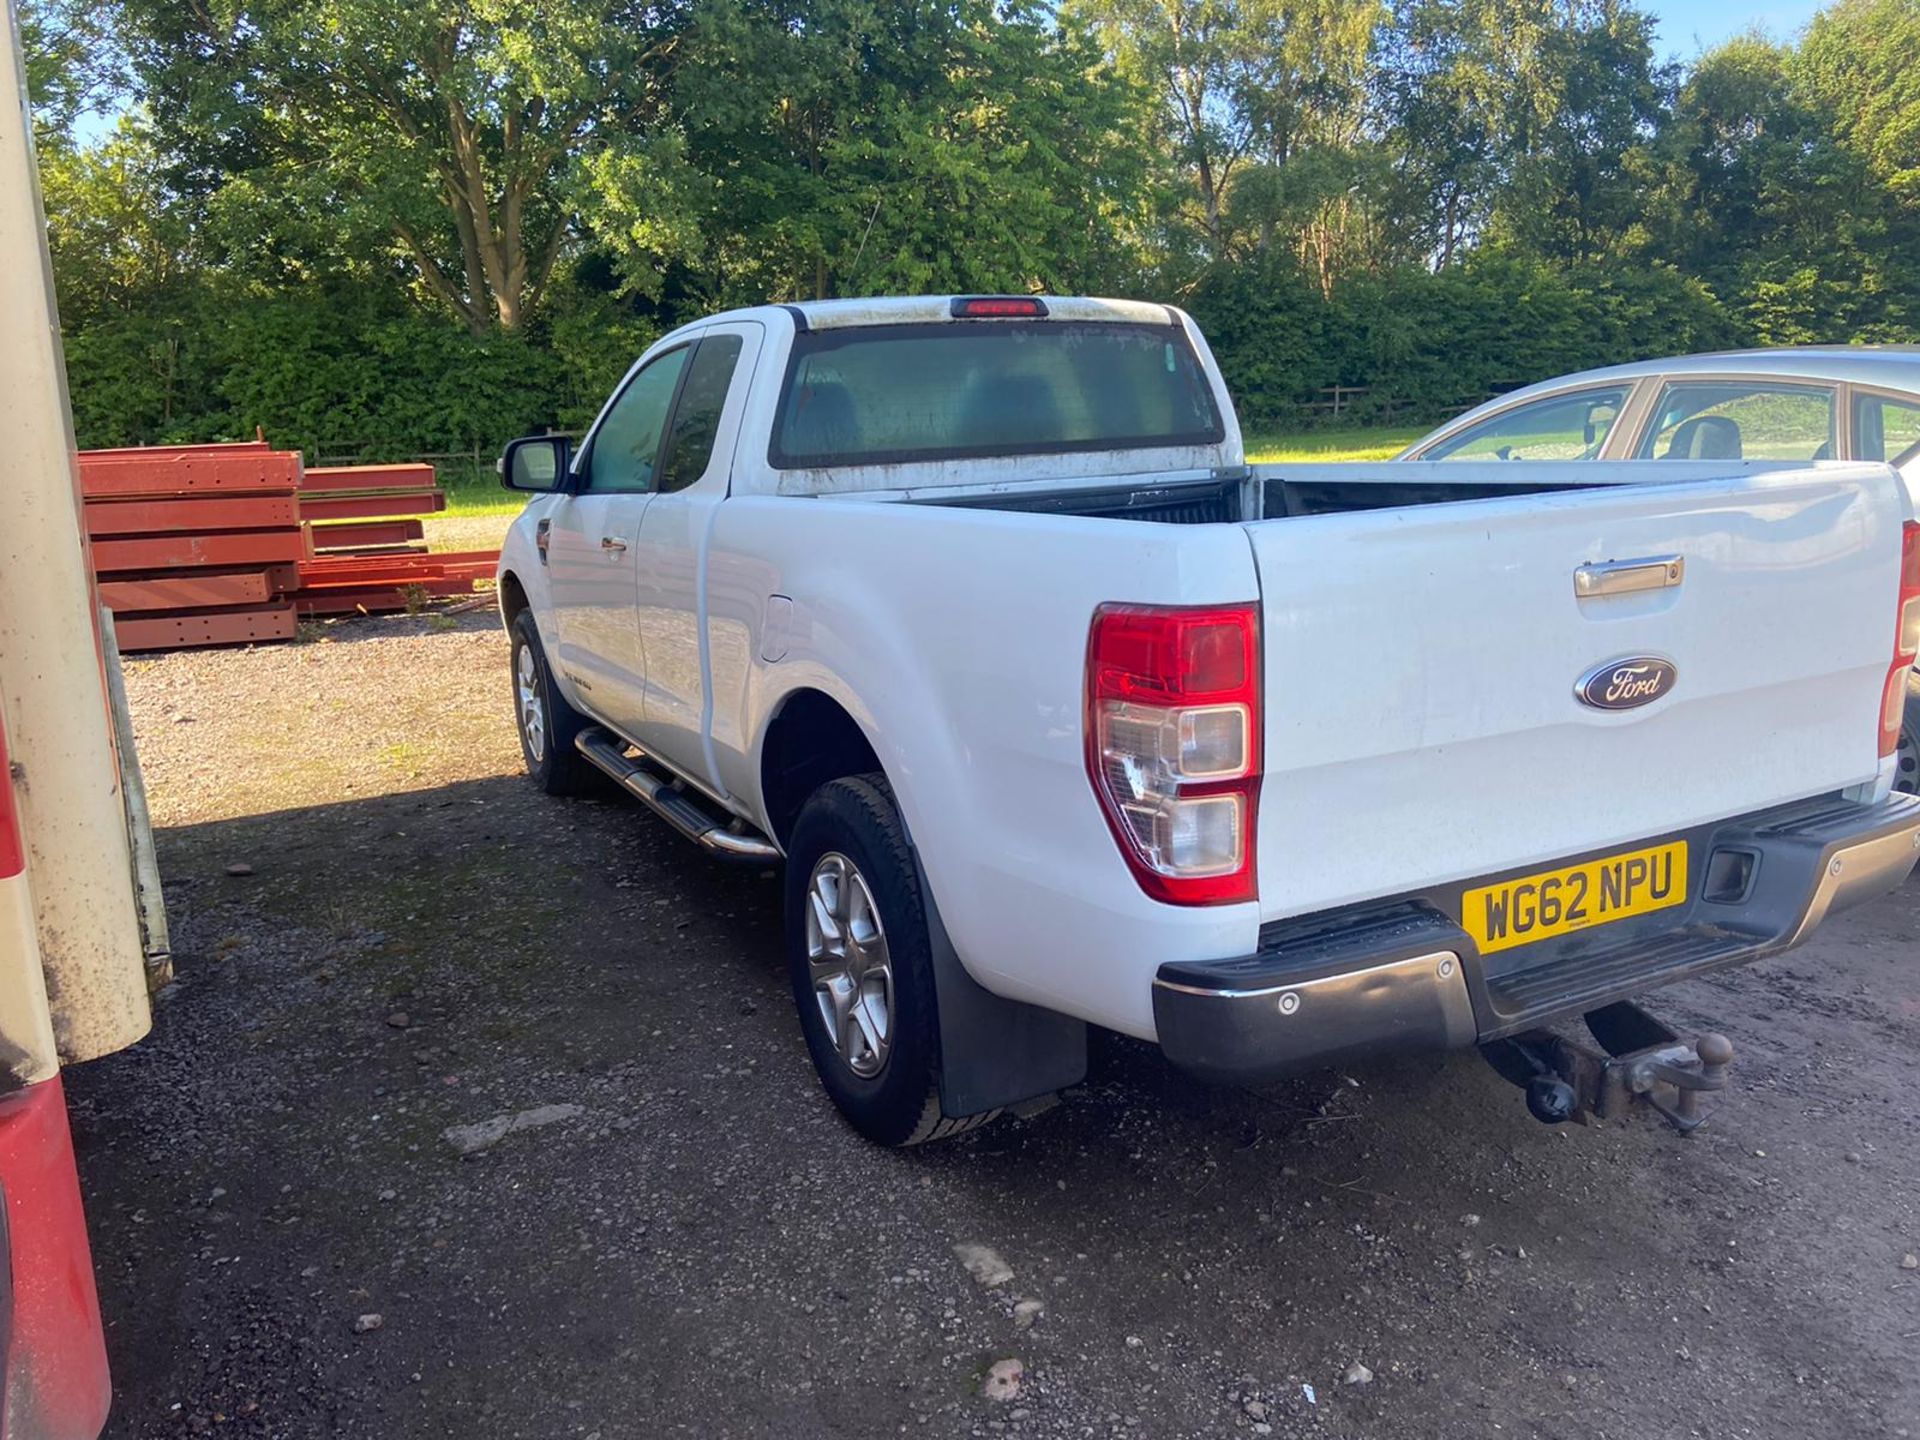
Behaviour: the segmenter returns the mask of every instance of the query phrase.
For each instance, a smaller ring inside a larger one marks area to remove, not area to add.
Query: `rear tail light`
[[[1253,606],[1177,609],[1107,605],[1096,610],[1090,634],[1087,679],[1087,764],[1095,792],[1128,865],[1146,894],[1170,903],[1199,905],[1237,902],[1255,898],[1254,831],[1260,772],[1258,620]]]
[[[1899,600],[1893,658],[1883,694],[1883,707],[1880,719],[1879,754],[1884,757],[1897,752],[1908,686],[1907,676],[1920,655],[1920,524],[1909,522],[1903,526]]]

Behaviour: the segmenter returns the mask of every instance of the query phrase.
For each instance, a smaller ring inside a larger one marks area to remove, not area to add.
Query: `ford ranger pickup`
[[[520,740],[533,780],[556,795],[611,779],[712,856],[784,872],[786,955],[804,1036],[827,1093],[860,1133],[896,1146],[958,1133],[1079,1081],[1091,1025],[1156,1042],[1173,1063],[1215,1081],[1246,1084],[1377,1054],[1478,1046],[1544,1121],[1651,1107],[1685,1130],[1728,1077],[1729,1042],[1671,1033],[1630,997],[1798,944],[1829,914],[1895,888],[1920,857],[1920,798],[1890,793],[1908,671],[1920,646],[1920,529],[1896,474],[1883,464],[1704,461],[1248,466],[1235,413],[1204,337],[1167,305],[1082,298],[963,296],[832,301],[734,311],[676,329],[639,358],[578,445],[553,434],[513,441],[500,462],[506,485],[531,493],[498,565]]]

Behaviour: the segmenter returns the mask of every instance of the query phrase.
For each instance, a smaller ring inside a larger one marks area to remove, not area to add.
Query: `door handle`
[[[627,543],[613,536],[603,536],[600,542],[601,549],[608,554],[624,552],[628,549]]]
[[[1684,556],[1671,555],[1583,564],[1574,570],[1574,587],[1577,598],[1588,598],[1675,587],[1683,583],[1685,570]]]

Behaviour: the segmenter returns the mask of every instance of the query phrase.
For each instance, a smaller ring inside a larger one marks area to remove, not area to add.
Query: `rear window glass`
[[[1224,432],[1206,377],[1183,331],[1175,327],[1112,323],[980,321],[819,331],[796,336],[769,457],[778,468],[891,463],[1020,454],[1218,443]]]

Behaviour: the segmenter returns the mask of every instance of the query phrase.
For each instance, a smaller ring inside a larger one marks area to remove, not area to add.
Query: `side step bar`
[[[600,726],[589,726],[576,736],[575,747],[586,758],[691,841],[714,856],[738,863],[756,865],[779,864],[783,856],[773,842],[729,816],[725,821],[708,811],[657,761],[643,752],[630,756],[627,751],[634,748]]]

